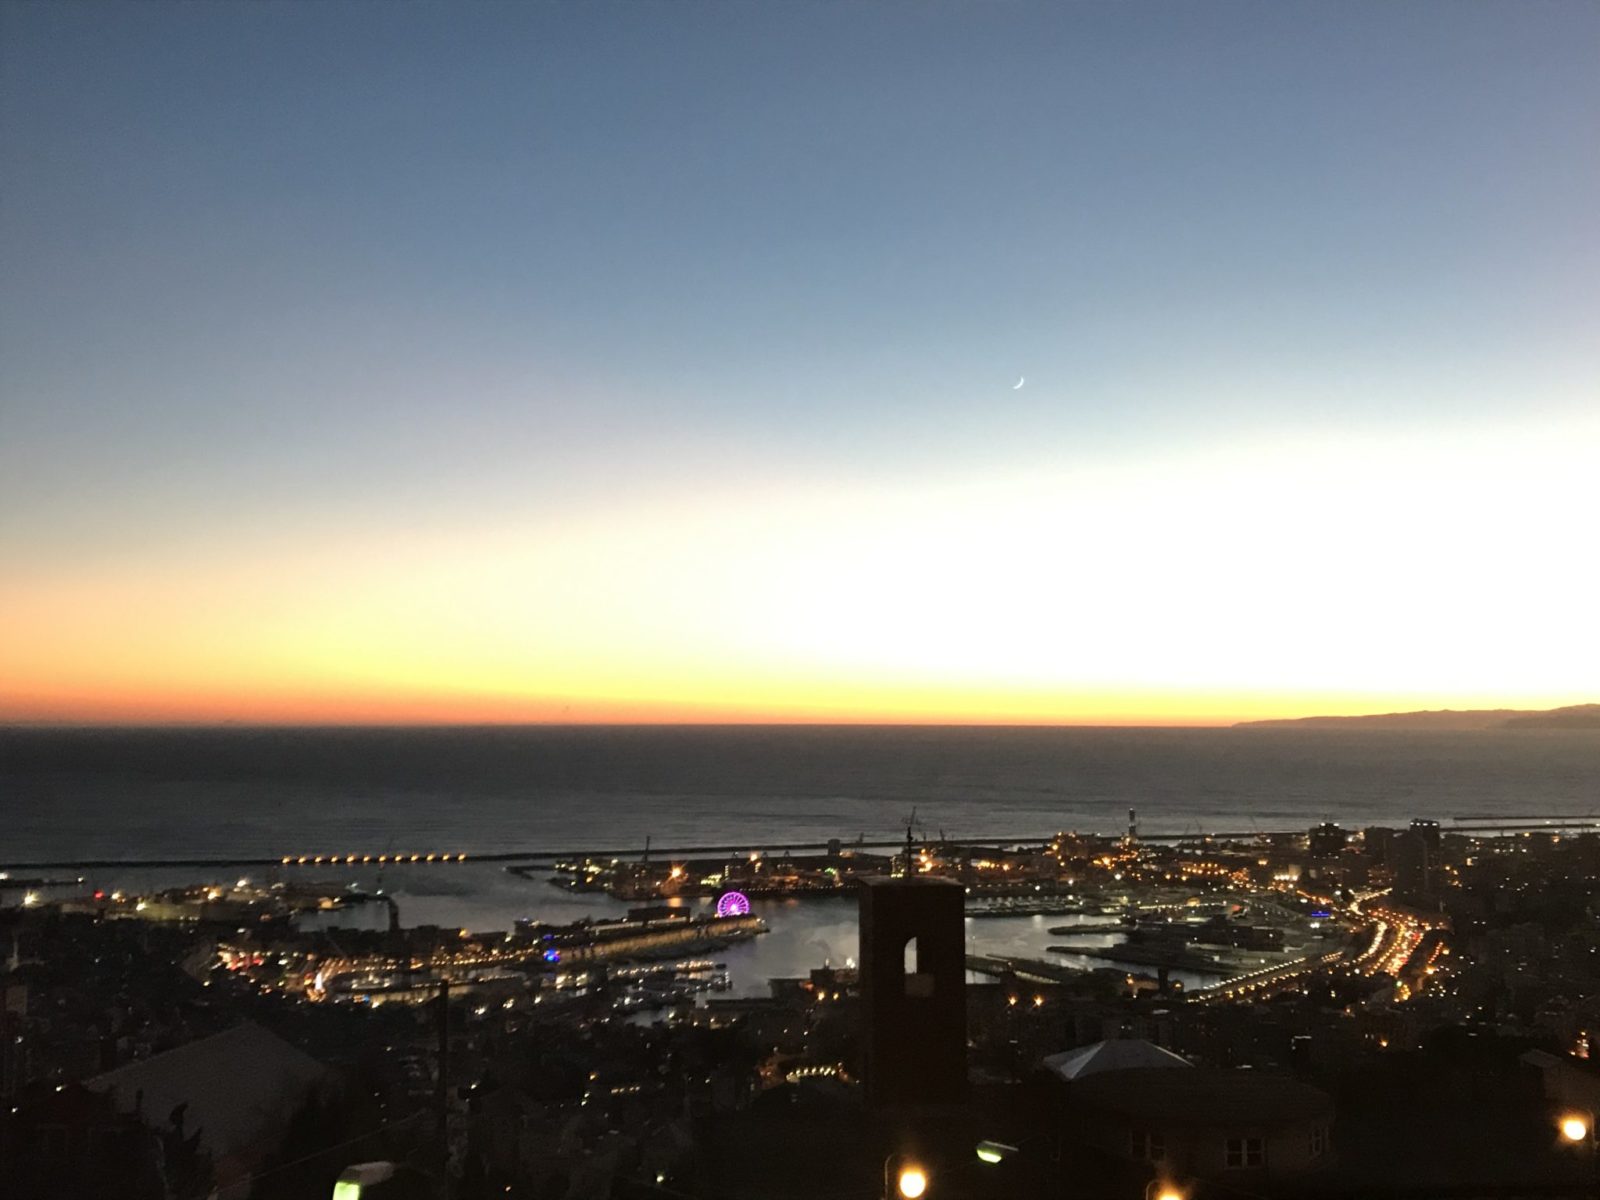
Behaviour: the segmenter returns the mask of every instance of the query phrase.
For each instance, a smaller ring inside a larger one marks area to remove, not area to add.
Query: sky
[[[1539,707],[1600,700],[1600,7],[1587,2],[829,3],[10,3],[0,12],[0,720],[21,722],[804,721],[1215,723],[1255,717],[1450,707]]]

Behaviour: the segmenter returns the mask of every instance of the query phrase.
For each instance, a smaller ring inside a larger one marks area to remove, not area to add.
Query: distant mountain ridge
[[[1463,730],[1520,729],[1600,729],[1600,704],[1591,703],[1544,710],[1438,710],[1352,716],[1319,716],[1239,722],[1234,728],[1272,728],[1276,727],[1319,728],[1379,727],[1400,729]]]

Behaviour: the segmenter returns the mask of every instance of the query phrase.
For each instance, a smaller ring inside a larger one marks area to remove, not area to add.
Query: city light
[[[906,1200],[917,1200],[927,1191],[928,1181],[926,1173],[918,1166],[909,1164],[901,1167],[897,1176],[897,1193]]]
[[[999,1164],[1008,1156],[1018,1153],[1018,1147],[1008,1144],[990,1140],[979,1141],[976,1147],[977,1156],[982,1162],[990,1164]]]
[[[1578,1143],[1586,1140],[1589,1135],[1589,1123],[1586,1117],[1574,1114],[1562,1118],[1560,1125],[1560,1131],[1563,1138],[1569,1142]]]

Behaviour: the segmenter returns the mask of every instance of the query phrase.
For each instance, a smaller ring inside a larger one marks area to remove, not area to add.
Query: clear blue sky
[[[160,563],[204,592],[209,567],[323,539],[331,555],[430,535],[442,543],[630,519],[712,495],[720,509],[851,489],[967,487],[1115,461],[1131,472],[1332,436],[1425,447],[1436,434],[1581,442],[1600,394],[1600,8],[1591,3],[410,4],[412,3],[6,4],[0,10],[0,546],[31,598],[23,628],[67,592],[114,584],[129,560]],[[562,691],[528,666],[530,692]],[[414,675],[453,679],[449,662]],[[661,639],[699,636],[667,622]]]

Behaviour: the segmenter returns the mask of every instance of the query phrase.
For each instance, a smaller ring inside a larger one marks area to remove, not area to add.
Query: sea
[[[726,845],[772,853],[800,843],[893,839],[904,835],[1036,839],[1061,831],[1120,833],[1133,809],[1144,834],[1299,830],[1330,819],[1352,829],[1412,820],[1536,820],[1600,815],[1600,730],[1417,731],[1401,729],[769,726],[258,728],[0,728],[0,864],[100,860],[128,864],[48,872],[78,887],[124,888],[283,877],[383,889],[397,900],[405,923],[506,930],[519,917],[558,921],[619,914],[629,905],[594,894],[574,894],[472,858],[487,853]],[[837,898],[757,902],[773,932],[725,951],[738,994],[760,994],[770,976],[795,975],[857,954],[854,902]],[[468,862],[445,865],[151,870],[140,860],[431,853],[468,854]],[[972,920],[968,943],[975,951],[1048,957],[1048,928],[1062,917]]]

